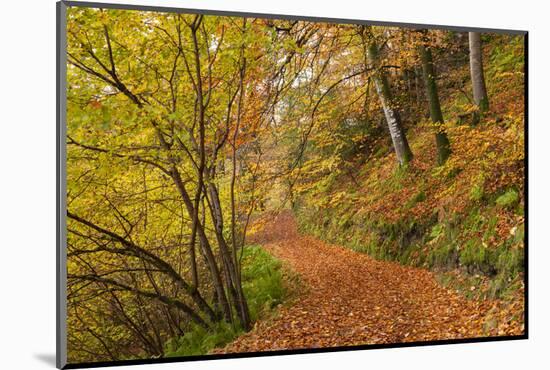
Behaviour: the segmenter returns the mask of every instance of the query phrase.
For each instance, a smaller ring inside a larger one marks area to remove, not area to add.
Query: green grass
[[[223,322],[215,324],[209,331],[197,325],[191,325],[186,334],[183,336],[170,339],[165,345],[165,357],[190,356],[202,355],[217,347],[220,347],[230,342],[235,338],[242,333],[242,329],[234,327],[230,324]]]
[[[281,304],[287,295],[287,290],[283,281],[283,272],[281,262],[266,251],[260,246],[246,246],[243,251],[242,268],[242,280],[244,293],[247,299],[251,318],[253,322],[268,316],[273,313],[277,305]],[[165,345],[165,357],[205,355],[215,348],[224,346],[243,333],[242,328],[224,322],[214,323],[209,331],[197,325],[190,325],[183,336],[170,339]]]

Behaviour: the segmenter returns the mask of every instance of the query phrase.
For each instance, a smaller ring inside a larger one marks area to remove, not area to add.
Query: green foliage
[[[474,201],[478,201],[482,199],[484,195],[483,186],[481,186],[478,184],[477,184],[473,186],[470,192],[470,199]]]
[[[481,173],[477,178],[472,187],[469,194],[470,200],[474,201],[475,202],[480,201],[484,198],[485,194],[484,188],[485,180],[485,176]]]
[[[434,168],[432,172],[432,176],[436,178],[451,180],[455,178],[463,169],[458,166],[455,161],[448,161],[443,164]]]
[[[466,217],[464,219],[464,229],[465,229],[471,232],[478,232],[482,230],[484,223],[485,225],[486,218],[481,211],[479,207],[473,206],[470,210]]]
[[[168,341],[165,346],[165,357],[189,356],[204,355],[214,348],[222,346],[228,343],[238,336],[243,331],[234,327],[229,324],[224,322],[218,322],[209,331],[197,325],[192,325],[189,330],[185,335],[178,338],[173,338]]]
[[[408,166],[409,165],[405,164],[400,166],[396,166],[392,174],[383,185],[387,190],[392,191],[397,191],[402,189],[404,185],[403,182],[406,179],[408,170]]]
[[[511,208],[518,203],[519,199],[519,195],[517,191],[514,189],[510,189],[496,199],[495,203],[499,206],[507,208]]]
[[[424,190],[421,190],[412,197],[411,198],[405,205],[405,209],[409,209],[413,207],[418,203],[425,201],[427,198],[426,194]]]
[[[282,302],[285,296],[286,292],[283,282],[283,275],[281,262],[272,256],[259,246],[248,246],[244,250],[242,276],[244,292],[248,302],[252,320],[255,321],[263,314],[270,311]]]
[[[518,247],[518,236],[522,242],[523,240],[523,233],[519,231],[516,235],[509,239],[507,241],[504,245],[497,249],[494,257],[495,268],[497,272],[497,276],[491,281],[490,296],[496,298],[504,296],[510,292],[518,282],[518,275],[524,271],[524,251],[522,247]]]
[[[429,254],[427,258],[428,262],[431,267],[436,266],[451,267],[455,262],[452,256],[456,255],[456,247],[450,243],[446,243],[432,250]]]
[[[430,239],[436,239],[443,235],[445,230],[445,225],[441,223],[437,223],[439,224],[434,225],[431,230],[429,236]]]
[[[482,271],[489,265],[490,266],[488,259],[489,259],[490,255],[486,247],[480,244],[479,240],[475,239],[469,239],[463,247],[460,252],[459,260],[461,264],[465,266],[471,271],[475,269]]]
[[[488,68],[490,76],[499,73],[515,71],[517,67],[523,64],[524,60],[524,56],[522,51],[523,43],[522,38],[518,38],[510,37],[506,43],[498,44],[493,48],[489,57],[491,68]]]
[[[259,246],[246,246],[243,251],[242,263],[243,263],[242,273],[243,289],[248,303],[252,322],[270,314],[276,306],[282,303],[287,293],[283,282],[282,263]],[[197,325],[191,325],[187,332],[183,336],[170,339],[165,345],[165,355],[169,357],[178,356],[188,356],[203,355],[215,348],[224,346],[244,332],[241,328],[224,322],[215,323],[209,331]]]

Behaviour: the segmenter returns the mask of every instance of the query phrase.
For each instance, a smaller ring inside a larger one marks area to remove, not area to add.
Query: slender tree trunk
[[[484,77],[480,33],[476,32],[469,32],[470,65],[471,78],[472,82],[474,100],[481,113],[487,110],[489,106],[488,97]]]
[[[210,186],[209,193],[209,205],[211,216],[214,221],[215,233],[220,251],[221,258],[224,266],[225,277],[229,293],[233,300],[241,325],[245,330],[249,330],[251,325],[248,305],[246,301],[239,276],[238,270],[236,264],[239,263],[231,258],[230,249],[223,234],[223,216],[221,212],[221,207],[218,192],[214,186]]]
[[[440,104],[436,82],[436,77],[431,50],[428,46],[421,45],[419,48],[419,52],[422,64],[423,76],[426,87],[426,91],[430,109],[430,116],[432,121],[436,126],[437,131],[435,135],[436,139],[437,153],[437,161],[439,165],[444,164],[451,152],[449,139],[442,126],[444,122]]]
[[[197,35],[198,28],[202,21],[202,18],[197,17],[191,26],[191,31],[194,48],[195,64],[195,73],[196,77],[195,88],[197,97],[199,130],[199,143],[198,147],[200,156],[199,164],[197,169],[198,173],[198,178],[197,191],[195,199],[193,218],[192,243],[190,251],[193,251],[195,237],[197,230],[197,226],[199,226],[199,236],[202,242],[207,239],[204,233],[204,229],[198,225],[198,208],[204,184],[205,160],[205,136],[204,132],[205,128],[205,112],[204,93],[202,85],[202,77],[200,55],[200,50]],[[250,330],[250,320],[247,303],[244,295],[239,277],[238,270],[237,261],[231,259],[231,254],[223,235],[217,233],[219,250],[224,268],[226,284],[238,314],[241,325],[246,330]],[[240,95],[242,98],[243,93],[244,63],[240,72]],[[194,252],[192,255],[194,263]],[[219,216],[221,221],[221,213]],[[237,248],[234,244],[233,248]]]
[[[239,83],[239,93],[237,109],[237,120],[231,145],[232,149],[232,168],[230,188],[231,218],[231,234],[233,258],[235,273],[235,286],[237,295],[240,319],[243,328],[248,331],[251,325],[248,305],[242,288],[240,266],[237,256],[237,251],[238,245],[237,241],[236,218],[235,187],[237,171],[237,152],[236,143],[239,132],[242,113],[243,100],[245,95],[244,82],[246,67],[246,59],[244,56],[244,45],[241,49],[241,63]],[[243,34],[246,24],[246,17],[243,21]],[[244,248],[243,244],[240,248]]]
[[[412,159],[413,155],[408,143],[402,124],[401,118],[393,100],[386,73],[379,67],[379,51],[375,42],[371,41],[367,49],[367,57],[369,66],[374,69],[373,78],[376,90],[380,100],[389,129],[392,140],[398,161],[402,165],[406,164]]]
[[[416,102],[417,108],[421,106],[422,105],[423,97],[423,90],[421,87],[421,77],[422,73],[421,69],[417,65],[414,69],[415,87]]]
[[[213,280],[213,284],[218,294],[224,315],[225,320],[228,322],[232,322],[232,317],[230,308],[226,296],[220,272],[219,270],[209,241],[204,230],[204,227],[199,220],[196,225],[200,245],[208,264]],[[179,173],[179,172],[174,165],[172,168],[172,178],[184,202],[184,204],[190,217],[194,216],[194,210],[193,203],[187,191]]]

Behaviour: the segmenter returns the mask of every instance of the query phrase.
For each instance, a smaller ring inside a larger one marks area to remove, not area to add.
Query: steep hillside
[[[387,140],[381,140],[371,147],[371,154],[354,162],[352,170],[336,171],[312,189],[303,193],[296,209],[301,231],[366,253],[379,259],[395,260],[405,264],[429,268],[438,272],[441,281],[474,298],[501,298],[511,301],[506,315],[521,315],[523,310],[524,198],[524,179],[523,44],[521,39],[504,36],[485,37],[484,57],[490,107],[477,124],[473,118],[474,106],[467,90],[452,88],[461,82],[469,80],[468,62],[464,60],[458,68],[443,70],[440,90],[446,130],[451,142],[452,155],[443,166],[436,166],[433,127],[426,121],[409,123],[408,138],[415,157],[407,167],[396,167],[394,155]]]

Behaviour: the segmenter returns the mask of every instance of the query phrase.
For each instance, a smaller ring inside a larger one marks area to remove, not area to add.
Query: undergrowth
[[[276,312],[276,307],[289,297],[291,293],[287,280],[297,278],[287,274],[284,270],[280,261],[271,255],[260,246],[252,245],[244,247],[242,263],[242,281],[244,293],[248,302],[251,319],[254,322],[268,317]],[[171,339],[165,345],[165,357],[205,355],[215,348],[222,347],[233,340],[244,332],[240,326],[227,323],[222,321],[211,325],[210,329],[205,329],[197,325],[190,325],[183,336]],[[297,283],[291,281],[290,284]]]

